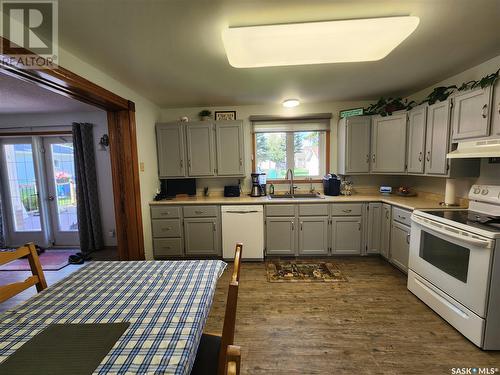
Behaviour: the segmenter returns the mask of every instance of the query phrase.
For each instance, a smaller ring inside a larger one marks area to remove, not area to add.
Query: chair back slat
[[[241,258],[244,244],[238,243],[235,250],[234,265],[233,271],[230,282],[229,287],[223,326],[221,342],[221,346],[219,354],[218,375],[223,375],[226,368],[226,355],[228,346],[234,344],[234,339],[236,316],[238,293],[241,264]]]
[[[32,242],[11,252],[0,252],[0,265],[4,264],[23,257],[27,255],[32,274],[33,276],[28,277],[25,281],[8,284],[0,287],[0,303],[27,289],[32,286],[35,286],[38,292],[44,290],[47,286],[46,280],[43,271],[35,246]]]

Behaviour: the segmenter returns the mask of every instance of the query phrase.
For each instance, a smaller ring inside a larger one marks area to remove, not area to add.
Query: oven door
[[[410,246],[409,268],[481,317],[485,317],[490,273],[490,265],[495,241],[463,231],[443,223],[412,214],[412,222]]]

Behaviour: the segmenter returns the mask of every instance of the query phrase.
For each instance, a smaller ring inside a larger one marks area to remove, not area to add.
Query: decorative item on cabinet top
[[[216,121],[221,120],[236,120],[236,111],[215,111],[215,119]]]

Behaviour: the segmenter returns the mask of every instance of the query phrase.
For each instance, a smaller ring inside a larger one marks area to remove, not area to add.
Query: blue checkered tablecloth
[[[131,324],[93,374],[190,374],[204,326],[210,310],[217,281],[226,266],[224,262],[215,260],[185,261],[92,262],[14,309],[0,315],[0,363],[23,344],[48,325],[54,323],[87,323],[130,322]]]

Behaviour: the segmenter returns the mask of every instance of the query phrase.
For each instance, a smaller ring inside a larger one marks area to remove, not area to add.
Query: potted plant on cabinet
[[[206,121],[211,119],[212,112],[210,110],[207,109],[200,111],[198,115],[199,115],[201,121]]]

